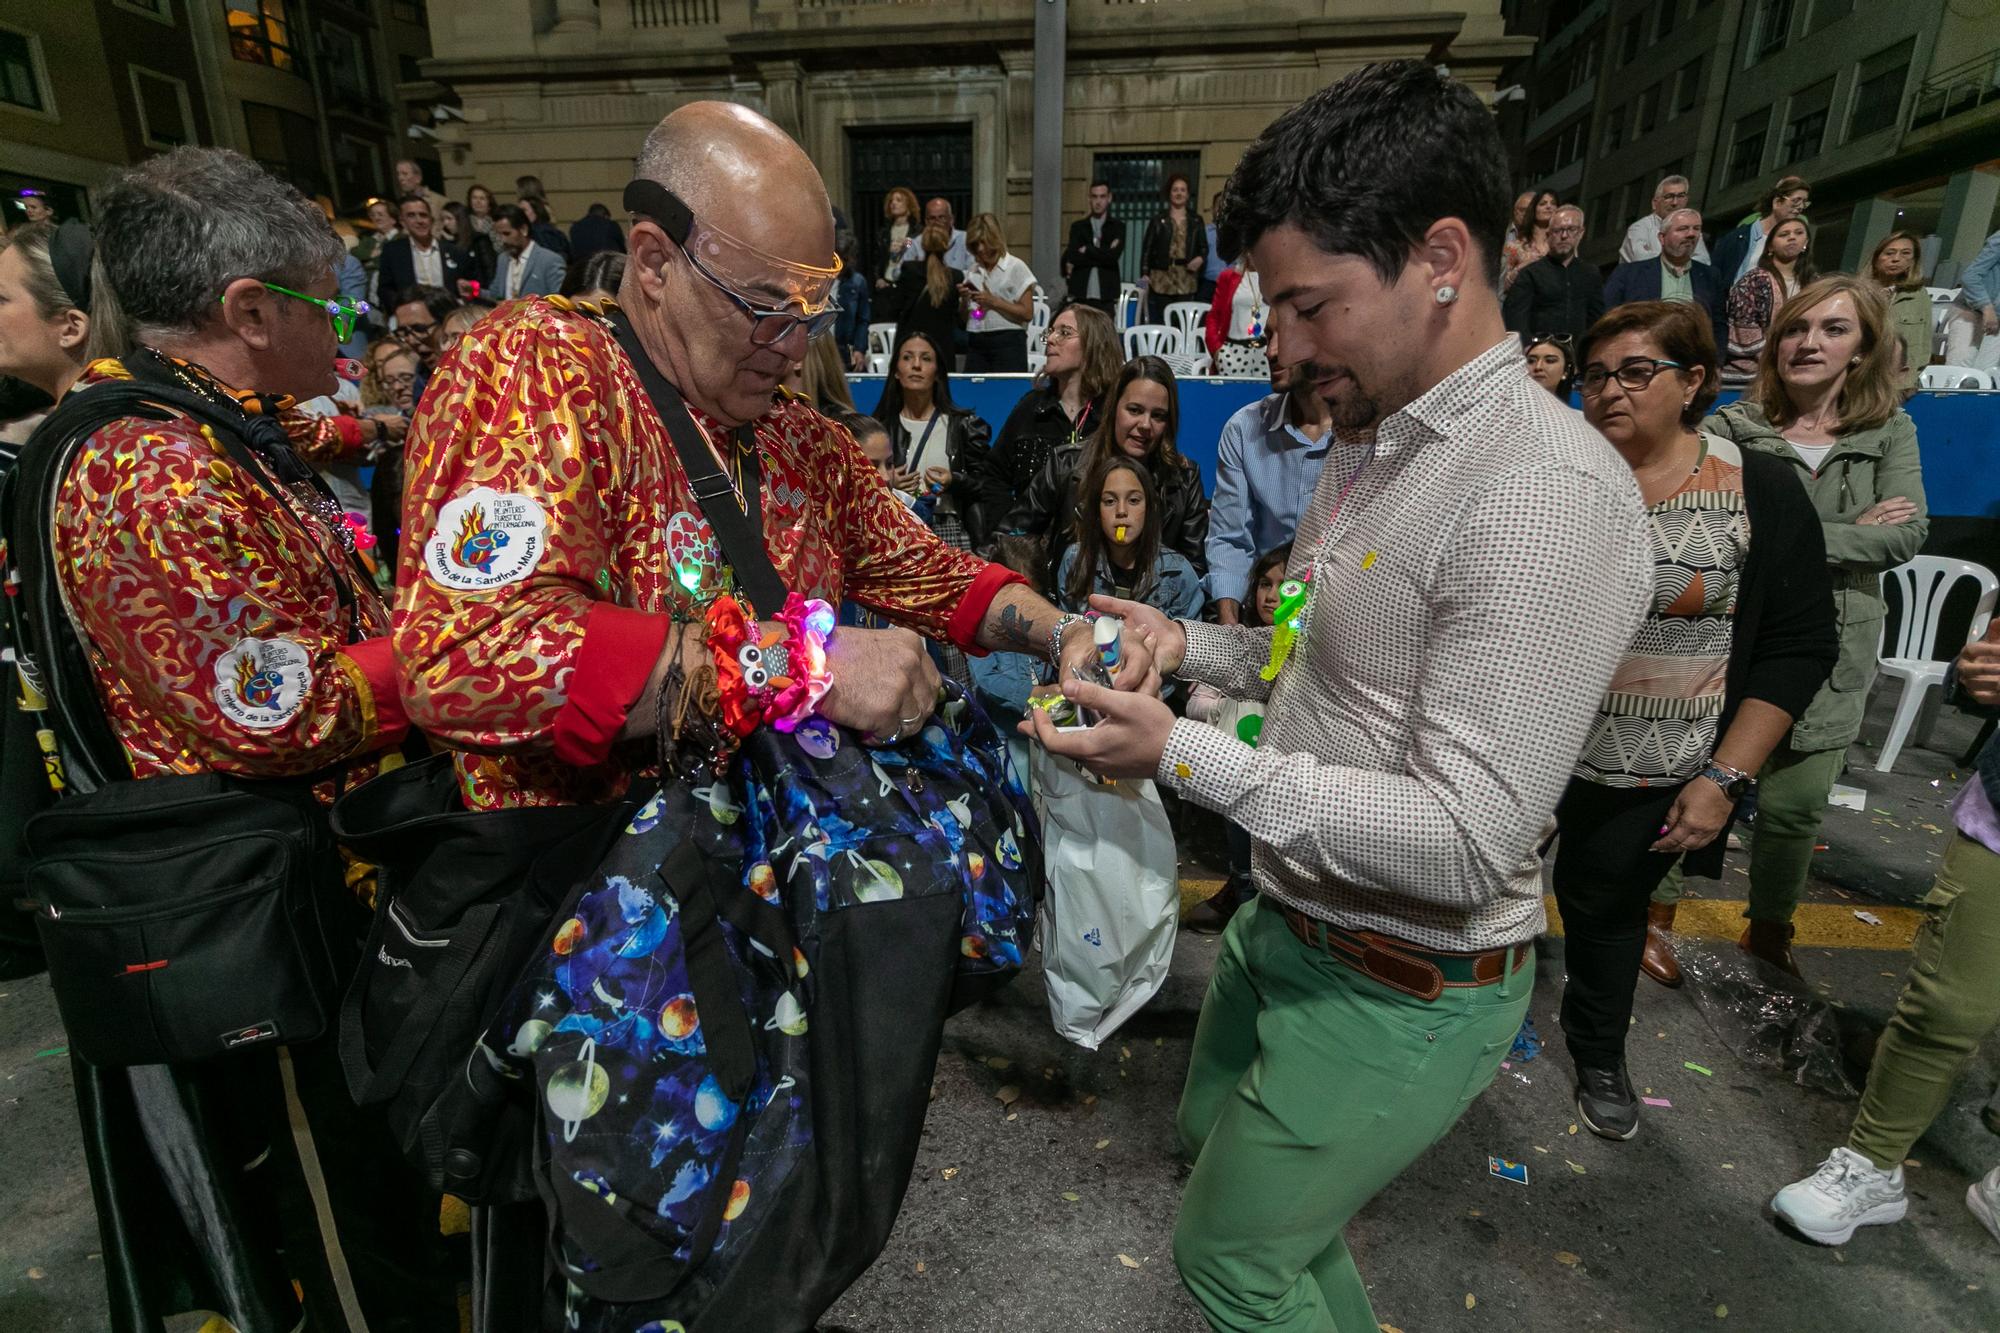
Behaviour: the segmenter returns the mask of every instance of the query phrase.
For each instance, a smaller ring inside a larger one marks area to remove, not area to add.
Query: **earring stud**
[[[1451,305],[1456,299],[1458,294],[1455,287],[1447,284],[1435,290],[1435,302],[1441,306]]]

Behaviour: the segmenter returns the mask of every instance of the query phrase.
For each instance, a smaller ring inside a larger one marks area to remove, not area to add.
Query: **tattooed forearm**
[[[982,646],[994,651],[1028,653],[1039,657],[1046,656],[1049,644],[1049,634],[1060,614],[1055,607],[1017,584],[1002,588],[987,613],[978,638]]]

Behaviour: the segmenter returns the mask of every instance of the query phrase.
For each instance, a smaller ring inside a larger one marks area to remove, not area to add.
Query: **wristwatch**
[[[1716,784],[1730,800],[1739,800],[1748,791],[1752,780],[1751,774],[1712,760],[1699,776]]]

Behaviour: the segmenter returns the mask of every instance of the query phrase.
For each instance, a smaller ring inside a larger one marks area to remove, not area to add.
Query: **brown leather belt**
[[[1349,930],[1285,907],[1282,914],[1290,930],[1305,946],[1322,952],[1367,977],[1404,994],[1428,1001],[1437,999],[1446,988],[1476,988],[1496,983],[1519,969],[1532,952],[1532,941],[1471,954],[1430,950],[1401,939],[1377,932]]]

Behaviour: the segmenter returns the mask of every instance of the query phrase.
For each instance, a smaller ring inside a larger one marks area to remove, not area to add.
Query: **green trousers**
[[[1845,748],[1802,752],[1783,745],[1774,751],[1758,775],[1757,817],[1750,833],[1749,899],[1745,915],[1752,920],[1791,922],[1808,877],[1813,853],[1822,825],[1828,795],[1844,764]],[[1682,873],[1678,864],[1652,893],[1653,902],[1676,903],[1681,895]]]
[[[1894,1012],[1880,1040],[1848,1145],[1885,1170],[1899,1164],[1947,1103],[1957,1075],[1988,1034],[2000,1025],[2000,856],[1962,834],[1954,834],[1924,905],[1926,915],[1914,941],[1912,965]]]
[[[1415,999],[1369,979],[1298,941],[1267,898],[1237,912],[1221,939],[1218,960],[1200,1017],[1177,1123],[1193,1167],[1174,1235],[1174,1257],[1184,1282],[1214,1329],[1275,1333],[1374,1333],[1378,1326],[1342,1232],[1350,1218],[1458,1120],[1467,1106],[1491,1083],[1519,1028],[1533,989],[1533,959],[1500,983],[1478,988],[1448,988],[1436,1002]]]

